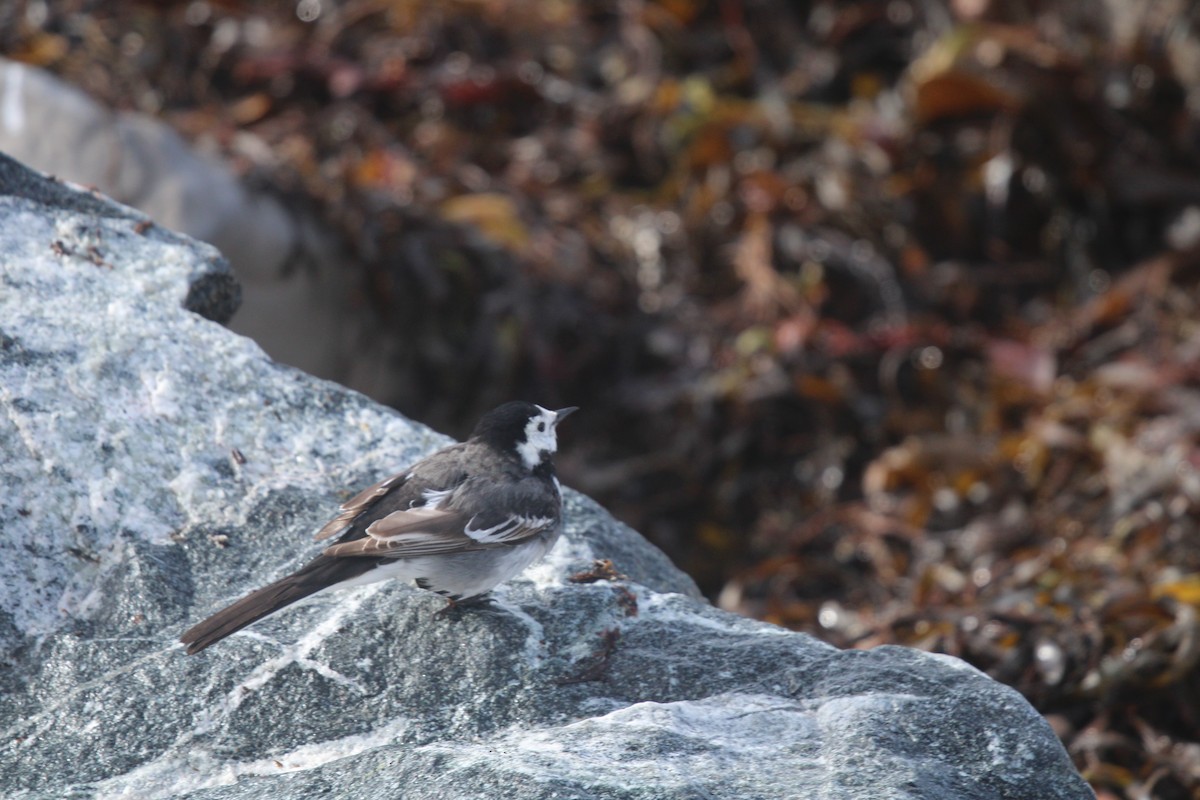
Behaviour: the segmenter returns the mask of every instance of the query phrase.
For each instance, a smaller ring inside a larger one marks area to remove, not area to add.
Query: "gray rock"
[[[242,312],[229,322],[234,329],[257,340],[275,358],[331,378],[344,379],[354,374],[350,356],[357,356],[367,338],[357,317],[348,309],[353,270],[319,222],[290,213],[275,196],[245,186],[224,161],[194,148],[165,122],[142,113],[110,110],[49,72],[0,57],[0,150],[34,167],[97,189],[142,211],[162,225],[215,245],[230,260],[245,291]],[[271,158],[266,145],[245,134],[237,140],[247,157],[261,161]]]
[[[110,110],[49,72],[0,57],[0,149],[30,165],[69,180],[97,188],[124,203],[139,208],[161,224],[218,246],[241,268],[276,273],[282,268],[299,235],[285,211],[268,196],[252,194],[220,159],[195,150],[167,124],[146,114]]]
[[[210,248],[141,224],[139,215],[0,161],[0,565],[0,794],[7,798],[491,798],[1091,798],[1045,722],[1018,694],[954,659],[897,648],[842,652],[803,635],[717,611],[700,600],[692,582],[642,539],[579,494],[567,493],[567,534],[545,562],[497,592],[499,609],[433,622],[441,600],[401,585],[378,585],[314,598],[190,658],[174,641],[190,622],[313,556],[312,534],[349,490],[439,447],[447,440],[347,390],[273,363],[253,344],[209,320],[224,318],[233,295],[195,286],[227,286],[228,271]],[[578,583],[569,577],[608,557],[629,577]]]

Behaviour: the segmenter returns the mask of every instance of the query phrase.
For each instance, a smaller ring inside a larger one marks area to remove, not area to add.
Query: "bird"
[[[338,513],[315,534],[318,541],[334,539],[320,554],[295,572],[253,592],[191,627],[180,638],[191,656],[247,626],[306,597],[329,588],[362,585],[392,578],[407,580],[448,600],[444,611],[485,602],[490,591],[544,557],[561,534],[562,496],[553,460],[557,447],[557,426],[578,407],[550,410],[526,401],[507,402],[483,415],[466,441],[446,447],[363,490],[340,506]]]

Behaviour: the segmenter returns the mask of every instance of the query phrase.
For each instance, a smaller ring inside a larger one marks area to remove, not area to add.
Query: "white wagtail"
[[[339,536],[323,553],[294,573],[252,593],[187,630],[181,638],[190,655],[303,598],[330,587],[359,585],[397,577],[446,597],[450,607],[478,600],[499,584],[514,577],[545,555],[558,539],[561,526],[561,495],[552,457],[557,448],[556,427],[575,407],[552,411],[527,402],[509,402],[483,415],[468,441],[442,449],[400,473],[374,484],[341,506],[340,513],[316,534],[317,541]]]

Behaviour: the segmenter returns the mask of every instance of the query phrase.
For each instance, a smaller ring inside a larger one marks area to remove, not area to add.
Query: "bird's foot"
[[[451,620],[460,618],[466,611],[481,611],[494,613],[500,610],[494,604],[494,600],[487,594],[459,600],[452,598],[447,598],[447,605],[433,614],[433,618]]]

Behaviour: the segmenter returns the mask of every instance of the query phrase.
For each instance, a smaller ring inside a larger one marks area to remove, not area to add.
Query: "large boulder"
[[[0,159],[0,629],[0,791],[5,798],[681,798],[1091,798],[1047,724],[1020,696],[958,660],[899,648],[841,652],[810,637],[717,611],[654,547],[578,493],[566,492],[567,534],[545,562],[497,592],[497,609],[434,620],[442,600],[400,584],[384,584],[318,596],[189,658],[175,640],[186,626],[249,590],[296,567],[317,552],[310,535],[354,489],[443,445],[446,439],[350,391],[271,362],[257,346],[220,326],[236,303],[236,286],[215,250],[149,224],[140,214]],[[604,425],[581,414],[570,425]]]
[[[164,121],[136,111],[110,110],[50,72],[0,56],[0,150],[31,166],[92,187],[144,212],[160,224],[217,246],[233,265],[243,292],[243,310],[228,322],[232,328],[255,339],[276,358],[327,377],[346,381],[381,358],[377,348],[362,348],[364,322],[349,310],[351,282],[345,280],[344,256],[320,223],[295,209],[288,209],[270,193],[248,187],[218,158],[193,147]],[[258,153],[251,136],[240,139],[252,153]],[[351,358],[351,348],[356,341],[360,345]]]

